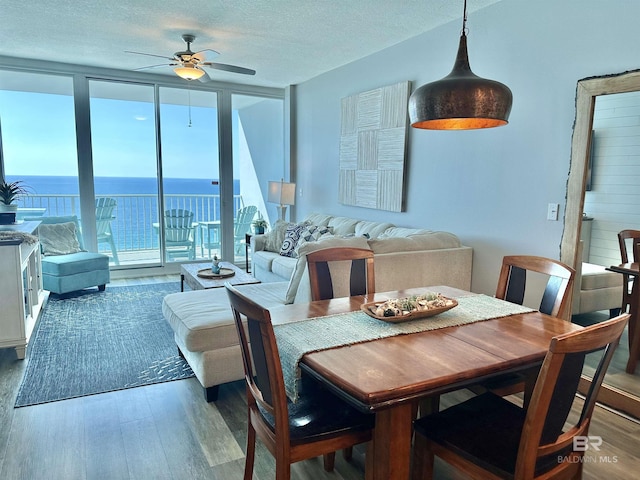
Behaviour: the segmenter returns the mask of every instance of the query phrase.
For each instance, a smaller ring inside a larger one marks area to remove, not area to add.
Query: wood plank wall
[[[605,266],[620,263],[620,256],[617,238],[617,233],[624,229],[640,229],[640,92],[625,93],[601,96],[597,98],[594,118],[592,156],[592,190],[585,193],[585,213],[593,218],[589,256],[589,262]]]

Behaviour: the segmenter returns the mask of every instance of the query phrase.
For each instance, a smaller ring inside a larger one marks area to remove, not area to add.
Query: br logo
[[[600,451],[600,447],[603,442],[602,438],[599,436],[575,436],[573,439],[573,451],[581,451],[583,452],[592,449],[596,451]]]

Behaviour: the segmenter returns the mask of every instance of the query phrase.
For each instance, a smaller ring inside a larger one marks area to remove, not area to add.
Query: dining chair
[[[113,260],[116,265],[119,265],[119,261],[116,244],[114,239],[111,225],[115,217],[114,211],[116,210],[117,202],[114,198],[107,197],[96,198],[96,231],[98,244],[103,243],[108,243],[112,253]]]
[[[359,412],[328,391],[310,381],[296,403],[289,401],[286,395],[282,370],[274,332],[269,311],[245,296],[227,282],[225,286],[230,300],[241,349],[245,376],[248,413],[248,429],[244,480],[252,479],[256,436],[262,441],[275,458],[277,480],[290,479],[290,464],[323,454],[325,471],[333,471],[336,450],[371,441],[374,416]]]
[[[538,310],[543,313],[570,321],[571,295],[575,274],[575,270],[561,262],[549,258],[534,256],[518,255],[520,256],[504,256],[495,296],[506,301],[522,305],[524,301],[528,272],[533,272],[548,277]],[[484,390],[489,390],[497,394],[504,396],[524,391],[525,404],[528,403],[537,373],[537,367],[522,373],[511,373],[487,380],[478,386],[472,387],[471,390],[478,393]]]
[[[375,292],[374,252],[368,249],[345,247],[332,247],[311,252],[307,254],[307,259],[309,274],[312,300],[322,300],[334,298],[334,286],[344,286],[344,294],[338,296],[352,296]],[[332,262],[351,262],[350,267],[340,270],[339,264]],[[345,275],[339,275],[343,270]],[[346,286],[348,284],[348,292]]]
[[[413,480],[432,478],[434,454],[475,479],[558,479],[581,478],[586,439],[598,392],[621,335],[629,318],[627,313],[610,320],[576,331],[557,336],[552,339],[536,382],[532,398],[528,408],[521,407],[498,395],[488,392],[434,414],[418,419],[414,424],[415,435],[413,469]],[[567,421],[574,404],[579,408],[576,395],[586,354],[599,355],[599,364],[576,421]]]
[[[183,209],[170,209],[165,211],[164,216],[165,240],[166,254],[168,259],[172,260],[180,256],[186,256],[190,261],[196,258],[195,250],[195,231],[198,224],[193,222],[194,216],[193,212]]]
[[[640,261],[640,230],[635,230],[627,229],[619,232],[618,235],[618,239],[621,257],[621,263],[628,263]],[[632,297],[631,294],[635,277],[623,273],[623,289],[622,312],[628,311]],[[630,243],[630,249],[628,249],[628,243]]]

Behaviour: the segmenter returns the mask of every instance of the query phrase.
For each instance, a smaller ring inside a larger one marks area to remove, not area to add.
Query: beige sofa
[[[315,214],[304,219],[309,222],[326,222],[324,226],[333,226],[333,233],[314,241],[301,242],[297,247],[297,258],[286,258],[273,251],[264,250],[268,243],[276,246],[284,233],[276,228],[268,235],[252,237],[252,274],[264,283],[237,287],[255,301],[269,308],[296,302],[310,301],[310,289],[305,255],[313,250],[333,246],[350,246],[373,249],[377,292],[430,285],[446,285],[469,290],[471,284],[472,248],[462,245],[454,234],[396,227],[387,223],[365,222],[353,219]],[[162,307],[164,316],[174,330],[176,344],[204,388],[207,401],[216,400],[219,385],[240,379],[244,376],[239,345],[225,289],[215,289],[175,293],[165,296]],[[340,285],[334,285],[337,297],[341,294]]]

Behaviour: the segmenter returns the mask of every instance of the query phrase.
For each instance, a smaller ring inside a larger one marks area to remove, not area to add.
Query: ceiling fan
[[[187,46],[186,50],[175,52],[172,57],[132,51],[124,52],[135,54],[163,58],[170,61],[167,63],[148,66],[135,69],[140,70],[169,66],[174,67],[174,72],[179,76],[187,80],[191,80],[210,81],[211,79],[203,68],[204,67],[235,73],[249,75],[255,75],[255,70],[237,66],[208,61],[207,56],[214,58],[220,54],[216,51],[210,49],[193,52],[190,47],[195,40],[195,35],[189,34],[183,34],[182,39],[186,42]]]

